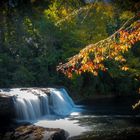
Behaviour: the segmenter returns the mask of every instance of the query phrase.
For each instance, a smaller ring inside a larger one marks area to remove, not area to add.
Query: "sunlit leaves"
[[[125,20],[132,17],[133,15],[134,17],[134,13],[130,11],[125,11],[121,14],[120,19]]]
[[[104,40],[99,41],[98,43],[92,44],[81,50],[78,54],[71,58],[69,60],[66,64],[62,64],[58,66],[58,70],[62,71],[65,75],[69,75],[67,76],[71,78],[73,73],[80,74],[83,72],[89,72],[93,73],[93,75],[97,76],[99,70],[105,71],[108,69],[105,64],[105,61],[110,60],[117,61],[121,66],[121,70],[125,71],[129,70],[129,67],[125,65],[126,60],[123,55],[126,52],[137,42],[140,41],[140,23],[138,19],[135,22],[135,17],[133,21],[133,22],[124,28],[122,28],[115,33],[111,36]]]
[[[124,71],[130,70],[129,69],[129,67],[128,66],[124,66],[120,69]]]

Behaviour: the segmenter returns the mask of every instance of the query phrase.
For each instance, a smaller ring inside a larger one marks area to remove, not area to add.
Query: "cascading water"
[[[51,114],[65,116],[70,114],[75,105],[74,104],[74,103],[67,93],[65,89],[61,88],[62,89],[48,88],[49,92],[49,94],[44,91],[45,89],[40,88],[42,89],[36,88],[38,89],[33,88],[29,88],[25,89],[15,88],[16,89],[11,89],[8,91],[1,90],[4,94],[8,94],[13,97],[14,105],[16,114],[16,118],[19,120],[36,120],[40,118],[45,115],[49,115]]]
[[[74,107],[74,103],[70,97],[68,95],[65,89],[61,88],[63,89],[57,90],[55,89],[51,89],[50,100],[50,102],[51,106],[50,106],[53,112],[58,115],[66,115],[70,114],[70,113]]]

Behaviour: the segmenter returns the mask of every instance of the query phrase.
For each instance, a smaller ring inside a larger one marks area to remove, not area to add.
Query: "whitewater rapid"
[[[69,133],[69,136],[74,136],[78,135],[87,130],[83,127],[79,125],[78,120],[71,119],[75,116],[80,116],[81,108],[76,105],[75,104],[72,99],[64,88],[16,88],[12,88],[10,89],[0,89],[0,94],[11,96],[13,100],[15,116],[15,120],[19,122],[29,122],[35,125],[44,127],[49,128],[59,128],[63,129]]]
[[[66,116],[70,114],[75,106],[74,102],[73,101],[64,88],[57,89],[55,88],[47,88],[48,92],[46,94],[46,90],[42,88],[29,88],[25,89],[19,88],[15,88],[7,90],[1,89],[1,91],[2,93],[13,97],[14,109],[16,113],[16,119],[19,120],[35,120],[39,119],[44,116],[51,115]]]

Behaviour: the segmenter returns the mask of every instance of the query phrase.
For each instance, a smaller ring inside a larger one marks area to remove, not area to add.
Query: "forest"
[[[31,87],[62,86],[66,86],[75,94],[82,94],[82,96],[91,96],[94,94],[113,94],[117,95],[130,94],[138,92],[140,81],[139,82],[140,70],[140,53],[139,42],[136,42],[131,49],[124,54],[129,70],[121,70],[118,66],[118,62],[110,60],[105,61],[110,69],[106,72],[100,70],[98,76],[96,76],[88,72],[86,72],[80,75],[75,74],[71,80],[69,78],[56,70],[56,68],[60,62],[67,62],[69,58],[78,53],[82,49],[89,44],[94,43],[106,38],[111,35],[123,25],[123,23],[129,19],[137,13],[139,9],[139,3],[134,1],[129,1],[121,3],[121,1],[108,1],[106,2],[102,1],[90,3],[83,0],[72,0],[68,1],[62,0],[58,1],[54,0],[49,1],[45,0],[30,0],[32,1],[17,0],[1,1],[0,14],[0,83],[0,87]]]
[[[79,140],[131,140],[140,138],[140,45],[140,4],[139,0],[50,0],[1,0],[0,3],[0,140]]]

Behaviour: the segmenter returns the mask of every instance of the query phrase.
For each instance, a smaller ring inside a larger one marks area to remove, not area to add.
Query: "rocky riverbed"
[[[37,126],[36,126],[29,124],[19,124],[21,125],[17,124],[19,125],[12,125],[6,128],[7,127],[1,127],[0,132],[0,140],[66,140],[67,136],[68,136],[67,132],[61,129],[57,128],[45,128]]]
[[[112,131],[105,130],[107,131],[99,131],[99,130],[97,131],[95,130],[91,132],[86,133],[82,135],[70,138],[69,140],[139,140],[140,138],[140,128],[127,128],[125,129],[121,129],[114,131],[110,130]]]

